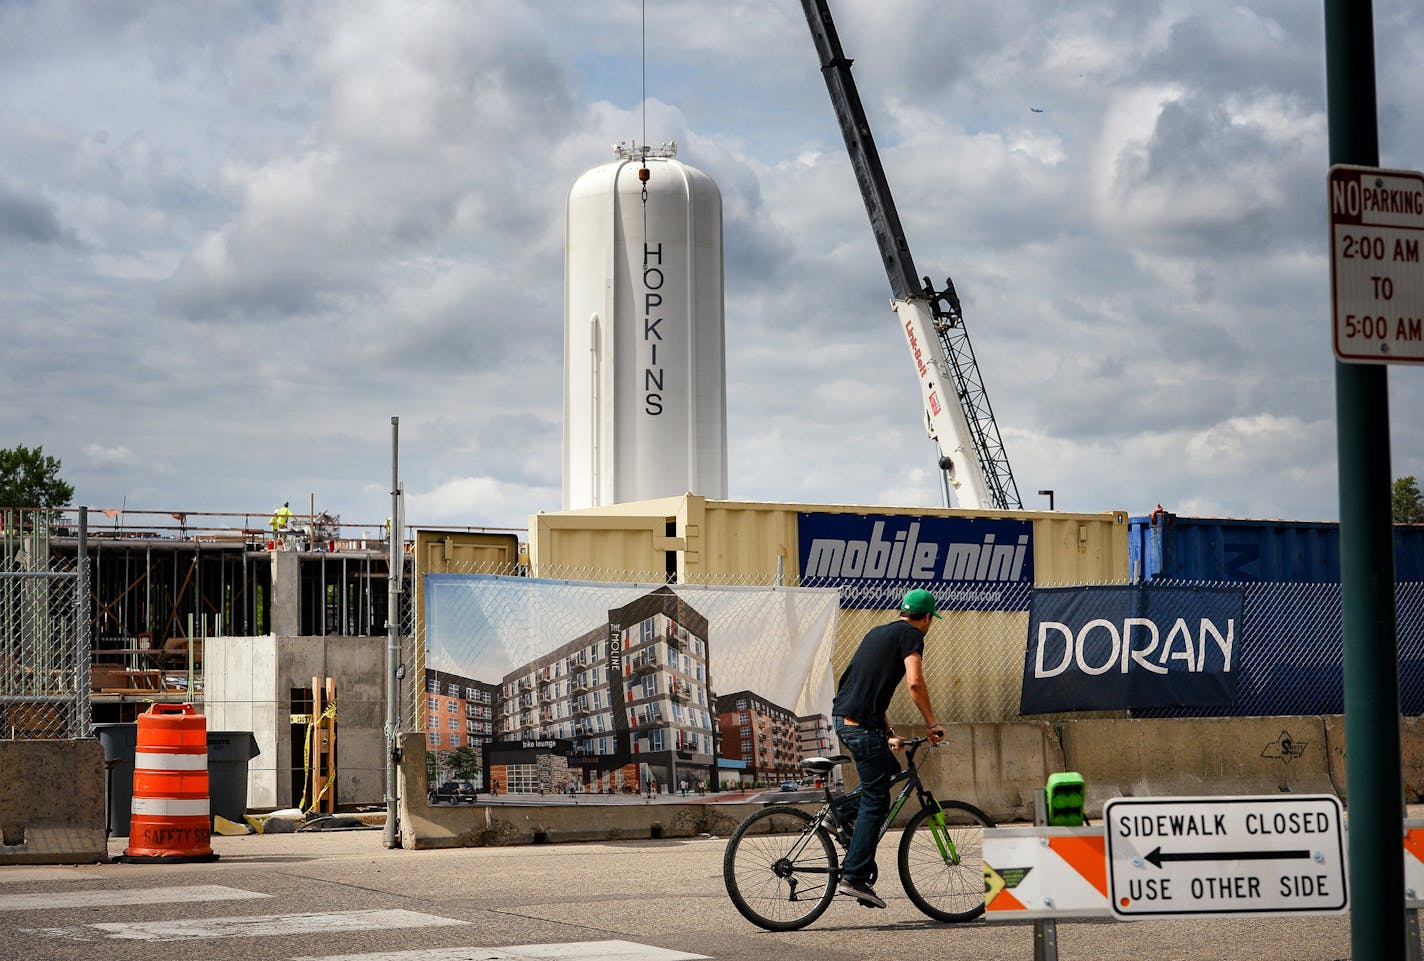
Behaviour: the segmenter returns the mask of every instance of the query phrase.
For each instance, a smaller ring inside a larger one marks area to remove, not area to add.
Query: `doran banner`
[[[1159,707],[1210,707],[1231,705],[1235,700],[1243,601],[1240,588],[1182,588],[1133,585],[1035,590],[1031,601],[1021,700],[1021,714]]]

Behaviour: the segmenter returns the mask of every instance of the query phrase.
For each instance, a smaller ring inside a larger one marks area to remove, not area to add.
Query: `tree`
[[[456,780],[473,781],[478,780],[482,772],[482,767],[479,754],[468,747],[461,747],[450,752],[447,761],[449,769]]]
[[[0,507],[23,508],[50,508],[68,505],[74,494],[74,488],[59,477],[60,462],[56,457],[44,456],[41,445],[31,449],[22,445],[14,448],[0,449]]]
[[[1413,524],[1424,523],[1424,495],[1420,491],[1415,476],[1411,475],[1396,479],[1392,486],[1392,510],[1394,523],[1409,523]]]

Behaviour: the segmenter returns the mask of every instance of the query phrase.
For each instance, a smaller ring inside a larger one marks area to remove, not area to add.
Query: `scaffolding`
[[[142,511],[92,511],[85,552],[89,561],[88,599],[90,652],[95,671],[95,720],[124,720],[151,701],[183,701],[201,697],[203,640],[216,636],[259,636],[273,633],[273,567],[278,554],[295,557],[296,620],[283,631],[304,636],[384,636],[387,623],[389,548],[385,524],[345,525],[328,513],[293,514],[286,530],[271,530],[269,515]],[[74,568],[80,551],[77,509],[27,512],[26,544],[54,564]],[[0,517],[0,535],[9,536],[14,523]],[[118,711],[99,710],[100,706],[117,704]]]

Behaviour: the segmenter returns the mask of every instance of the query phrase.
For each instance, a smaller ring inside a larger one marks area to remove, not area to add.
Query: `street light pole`
[[[1049,505],[1048,509],[1050,512],[1054,510],[1054,500],[1055,492],[1051,489],[1040,489],[1037,493],[1042,496],[1046,496],[1049,501]]]

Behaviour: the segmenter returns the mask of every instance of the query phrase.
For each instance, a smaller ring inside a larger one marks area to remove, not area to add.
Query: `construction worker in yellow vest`
[[[275,533],[286,533],[288,529],[292,513],[289,507],[289,502],[285,502],[273,515],[270,522],[271,529]]]

